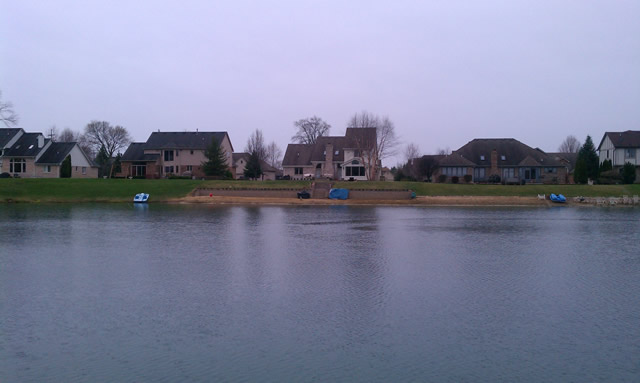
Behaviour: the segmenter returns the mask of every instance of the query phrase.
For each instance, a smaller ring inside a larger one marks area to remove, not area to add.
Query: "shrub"
[[[614,184],[619,184],[622,180],[622,178],[618,172],[614,170],[610,170],[606,171],[602,171],[598,179],[598,183],[601,184],[609,185]]]
[[[171,175],[166,178],[171,179],[191,179],[191,177],[189,176],[183,176]]]
[[[463,178],[465,182],[466,183],[470,183],[472,180],[472,176],[469,174],[467,174],[463,176]]]
[[[438,182],[441,183],[445,183],[447,179],[447,176],[444,174],[442,174],[438,176]]]
[[[623,166],[622,171],[622,179],[625,184],[631,184],[635,182],[636,178],[636,166],[628,162]]]
[[[459,177],[457,176],[452,176],[451,178],[451,182],[455,184],[457,184],[459,181]]]
[[[496,183],[496,184],[501,182],[501,177],[498,175],[495,174],[488,177],[488,182],[491,183]]]

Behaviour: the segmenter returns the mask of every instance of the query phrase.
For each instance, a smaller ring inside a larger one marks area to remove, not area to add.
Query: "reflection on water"
[[[640,378],[638,337],[640,282],[640,209],[525,209],[361,207],[352,206],[306,207],[127,205],[15,205],[0,206],[0,381],[460,381],[635,381]]]

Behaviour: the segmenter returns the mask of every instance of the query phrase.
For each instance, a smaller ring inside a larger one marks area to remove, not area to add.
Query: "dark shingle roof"
[[[283,166],[301,166],[310,165],[311,156],[314,148],[314,144],[288,144],[283,160]]]
[[[232,153],[232,161],[234,166],[237,161],[241,159],[244,159],[245,163],[249,161],[250,153]],[[260,162],[261,170],[264,172],[278,172],[278,169],[275,168],[270,165],[266,162],[262,160]]]
[[[43,149],[38,147],[38,137],[43,135],[40,133],[24,133],[16,142],[16,143],[9,148],[5,149],[4,156],[9,157],[35,157],[39,152],[39,151]],[[50,140],[44,139],[44,146]]]
[[[627,148],[640,147],[640,131],[634,131],[629,130],[622,132],[605,132],[605,133],[598,147],[598,151],[602,145],[605,137],[608,136],[613,144],[616,148]]]
[[[371,143],[375,143],[376,137],[376,128],[347,128],[345,136],[328,136],[318,137],[315,144],[289,144],[285,153],[283,161],[283,166],[307,166],[311,165],[311,161],[325,161],[326,156],[325,151],[328,144],[333,145],[333,161],[340,162],[344,162],[344,149],[359,149],[364,148]],[[356,151],[355,156],[360,156]],[[334,154],[337,150],[338,154]]]
[[[47,149],[40,157],[36,163],[39,164],[61,164],[66,157],[76,144],[75,142],[53,142]]]
[[[0,149],[2,149],[15,135],[21,131],[21,129],[19,128],[1,128],[0,131]]]
[[[158,154],[145,154],[144,150],[147,144],[145,143],[131,143],[121,158],[121,161],[132,162],[154,162],[161,156]]]
[[[496,150],[498,157],[498,166],[562,166],[562,163],[553,156],[551,156],[539,149],[535,149],[528,146],[513,138],[502,138],[498,139],[475,139],[453,152],[472,162],[478,166],[491,166],[491,154],[493,150]]]
[[[213,137],[221,144],[227,134],[227,132],[153,132],[147,140],[147,149],[189,149],[204,150],[211,144]]]
[[[572,171],[575,166],[577,159],[578,155],[577,151],[576,153],[567,153],[558,152],[554,153],[546,153],[549,155],[554,157],[558,160],[562,162],[565,162],[569,169],[569,171]]]

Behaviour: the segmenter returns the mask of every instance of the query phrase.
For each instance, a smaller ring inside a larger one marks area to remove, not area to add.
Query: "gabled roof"
[[[66,157],[76,144],[75,142],[53,142],[47,149],[40,157],[36,163],[39,164],[61,164]]]
[[[442,156],[438,162],[439,166],[475,166],[475,164],[471,161],[454,152],[449,155]]]
[[[640,147],[640,131],[634,131],[628,130],[623,132],[605,132],[601,141],[598,147],[598,151],[603,144],[605,137],[608,136],[615,148],[636,148]]]
[[[554,157],[559,161],[565,163],[569,169],[569,171],[572,171],[575,166],[577,160],[578,154],[577,152],[573,153],[568,153],[556,152],[554,153],[546,153],[549,155]]]
[[[160,156],[160,154],[145,154],[144,151],[146,148],[147,143],[131,143],[121,158],[121,161],[132,162],[155,162]]]
[[[472,162],[477,166],[491,167],[491,155],[493,150],[496,150],[498,156],[497,161],[499,167],[510,166],[562,166],[562,163],[552,156],[539,149],[532,148],[513,138],[500,138],[498,139],[475,139],[469,142],[454,152],[459,155]],[[520,165],[522,164],[532,164],[530,165]]]
[[[235,164],[238,160],[242,159],[246,162],[248,162],[250,155],[250,153],[232,153],[232,156],[233,166],[235,166]],[[275,168],[270,165],[265,161],[261,159],[260,163],[261,169],[264,172],[278,172],[278,169]]]
[[[288,144],[283,160],[283,166],[301,166],[310,165],[311,157],[314,146],[313,144]]]
[[[19,133],[22,129],[18,128],[0,128],[0,149],[4,148],[4,147],[15,135]]]
[[[146,149],[184,149],[205,150],[211,143],[214,138],[221,144],[225,137],[228,136],[227,132],[153,132],[148,139],[146,143],[147,145]]]
[[[333,161],[338,162],[344,162],[344,149],[352,149],[356,150],[355,157],[359,156],[358,150],[366,148],[371,144],[375,144],[376,140],[376,128],[347,128],[345,136],[324,136],[318,137],[315,144],[289,144],[285,153],[283,161],[283,166],[310,166],[312,161],[325,161],[326,157],[326,148],[331,143],[333,152]]]
[[[43,149],[38,147],[38,136],[44,136],[40,133],[24,133],[11,147],[4,150],[4,157],[34,157]],[[50,139],[44,139],[44,144],[48,143]]]

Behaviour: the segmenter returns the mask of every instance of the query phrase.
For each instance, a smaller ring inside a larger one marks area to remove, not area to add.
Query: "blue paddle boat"
[[[139,193],[135,195],[133,202],[136,203],[145,203],[148,201],[149,195],[150,194],[144,193]]]
[[[564,195],[560,194],[557,195],[552,193],[550,196],[550,200],[553,202],[558,203],[566,203],[566,198]]]

